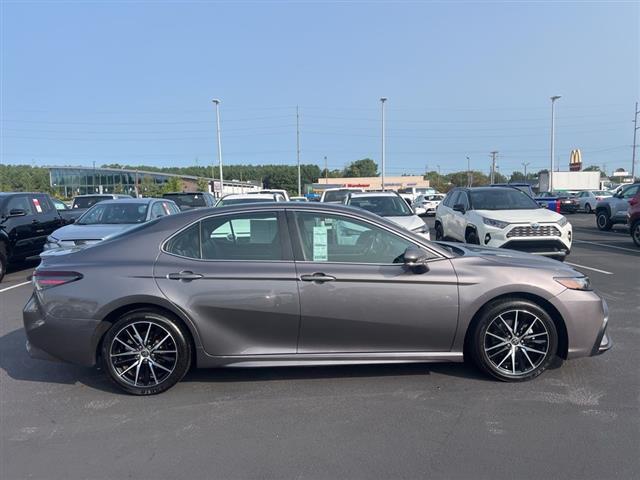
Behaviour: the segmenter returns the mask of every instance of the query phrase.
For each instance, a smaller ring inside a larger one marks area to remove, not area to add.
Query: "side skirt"
[[[201,349],[197,351],[197,368],[226,367],[263,367],[296,366],[348,365],[367,364],[391,364],[414,363],[457,362],[463,362],[463,352],[415,352],[349,353],[298,354],[237,356],[210,356]]]

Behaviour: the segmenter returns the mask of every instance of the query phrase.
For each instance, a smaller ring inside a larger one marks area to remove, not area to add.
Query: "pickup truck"
[[[28,257],[39,255],[42,251],[47,238],[53,231],[63,226],[66,222],[55,207],[53,199],[47,194],[43,193],[11,192],[0,192],[0,282],[6,272],[7,265],[22,261]]]
[[[576,197],[560,192],[541,192],[533,199],[540,205],[559,213],[577,213],[579,206],[579,201]]]

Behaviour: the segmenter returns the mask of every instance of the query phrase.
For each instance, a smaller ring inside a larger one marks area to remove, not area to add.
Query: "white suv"
[[[551,210],[541,207],[527,194],[513,187],[499,187],[454,188],[437,207],[435,227],[437,240],[451,239],[472,244],[513,249],[563,260],[570,253],[572,242],[572,227],[565,217]]]

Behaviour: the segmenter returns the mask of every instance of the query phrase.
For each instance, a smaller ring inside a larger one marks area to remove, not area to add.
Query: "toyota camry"
[[[120,388],[135,395],[162,393],[179,381],[191,367],[284,366],[418,362],[459,362],[469,358],[488,374],[502,381],[524,381],[540,375],[557,357],[567,359],[600,354],[612,346],[606,331],[608,316],[606,302],[592,289],[589,278],[560,262],[509,250],[431,241],[367,211],[342,206],[280,202],[193,210],[147,222],[105,241],[80,250],[64,250],[44,258],[33,275],[34,292],[23,310],[28,350],[33,357],[70,362],[87,366],[99,365]]]

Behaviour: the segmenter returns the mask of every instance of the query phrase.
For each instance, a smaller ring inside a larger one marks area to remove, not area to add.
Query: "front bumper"
[[[570,224],[561,225],[550,223],[540,225],[537,230],[525,231],[521,237],[522,231],[514,234],[517,229],[528,228],[528,224],[512,224],[502,229],[484,224],[478,233],[481,245],[498,248],[505,248],[543,256],[556,257],[565,257],[570,254],[572,242],[572,229]],[[555,231],[557,234],[546,234]]]
[[[63,361],[85,366],[93,366],[96,362],[96,354],[97,346],[101,337],[108,327],[105,323],[97,320],[58,318],[46,314],[41,307],[36,293],[34,292],[23,309],[23,319],[25,331],[27,338],[26,348],[30,356],[38,359]]]

